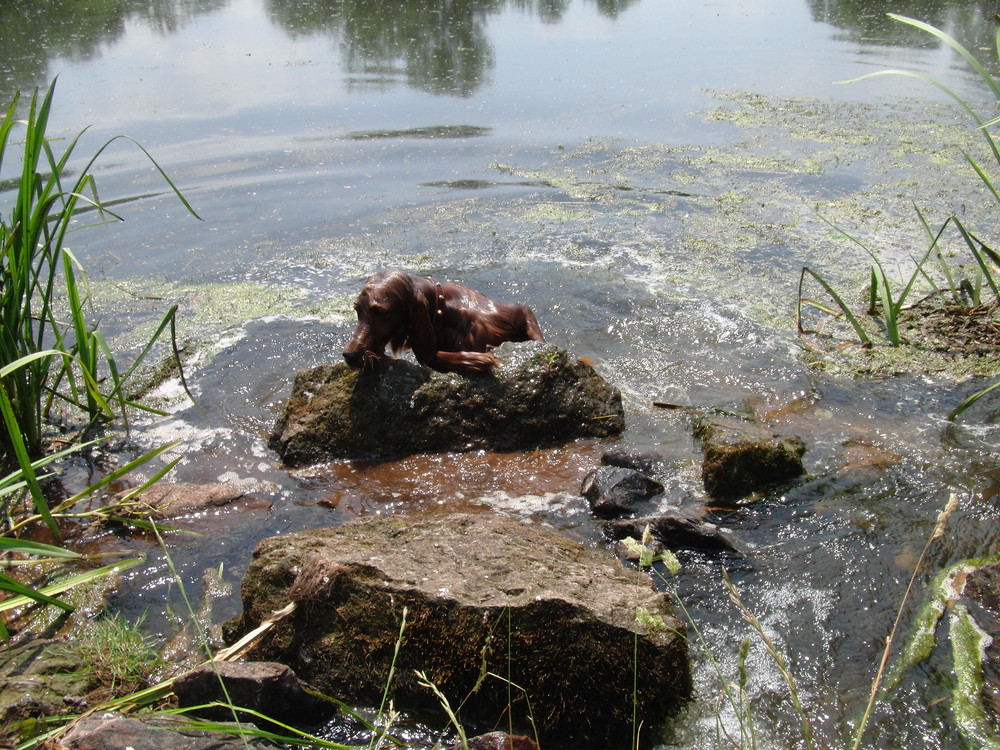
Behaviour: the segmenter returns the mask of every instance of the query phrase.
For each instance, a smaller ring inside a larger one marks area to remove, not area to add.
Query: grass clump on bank
[[[42,96],[37,90],[30,99],[26,120],[16,119],[21,95],[15,95],[0,119],[0,177],[8,155],[20,148],[21,160],[12,170],[16,176],[0,185],[11,185],[9,208],[0,209],[0,477],[0,549],[17,563],[81,557],[57,544],[31,546],[17,537],[43,522],[58,543],[63,520],[81,518],[74,506],[97,494],[173,446],[164,446],[148,452],[67,499],[42,490],[53,463],[93,448],[102,438],[87,440],[97,428],[117,419],[127,423],[127,409],[144,407],[126,397],[125,384],[154,345],[175,322],[176,307],[169,310],[130,367],[121,367],[91,316],[83,267],[65,242],[71,230],[122,219],[101,198],[91,170],[98,158],[116,141],[126,139],[141,150],[191,214],[198,216],[164,171],[141,145],[124,135],[109,139],[80,167],[70,165],[83,131],[70,140],[60,155],[47,131],[55,89],[55,80]],[[32,601],[72,609],[57,597],[66,587],[27,586],[14,576],[1,575],[0,590],[9,596],[0,601],[0,614]],[[57,415],[62,423],[58,443],[66,447],[54,452],[47,436],[56,430],[49,420]],[[116,518],[116,507],[89,508],[84,515]],[[168,463],[139,488],[146,488],[170,469]],[[0,638],[9,639],[5,618],[0,619]],[[101,569],[108,574],[124,563]]]
[[[82,636],[74,640],[69,648],[83,660],[88,678],[93,682],[102,685],[108,697],[121,697],[149,686],[150,676],[163,665],[148,637],[143,633],[139,624],[134,624],[117,615],[106,617],[100,617],[91,621]]]
[[[906,345],[957,348],[969,343],[990,345],[994,353],[1000,346],[1000,255],[956,215],[952,215],[935,231],[922,211],[915,206],[916,213],[928,239],[928,247],[919,258],[913,258],[913,271],[896,286],[876,252],[850,234],[831,224],[839,236],[860,246],[871,257],[870,280],[866,295],[867,315],[875,321],[885,340],[892,348]],[[846,320],[863,347],[872,347],[874,342],[868,328],[843,297],[815,270],[805,266],[800,276],[797,315],[799,334],[810,333],[803,325],[803,306],[813,307],[828,315]],[[1000,168],[1000,148],[988,130],[1000,120],[987,120],[980,116],[970,102],[942,83],[922,74],[900,70],[886,70],[863,76],[896,75],[913,77],[936,86],[950,96],[973,121],[987,143],[990,164],[977,159],[965,148],[956,146],[995,202],[1000,207],[1000,184],[995,171]],[[1000,103],[1000,82],[965,47],[945,33],[926,23],[899,15],[889,14],[894,19],[929,33],[958,53],[985,83],[995,99]],[[947,231],[968,251],[972,273],[963,275],[961,266],[947,256],[941,247]],[[806,280],[816,281],[833,304],[826,304],[805,296]],[[950,416],[955,417],[1000,384],[995,383],[962,403]],[[947,309],[947,319],[962,321],[958,326],[941,318],[941,308]],[[904,323],[918,339],[907,341]],[[999,25],[996,34],[997,55],[1000,59],[1000,29]],[[922,300],[911,302],[918,289],[925,295]]]
[[[10,463],[23,452],[35,458],[42,453],[44,421],[57,401],[86,417],[83,433],[105,419],[124,418],[127,407],[140,405],[129,402],[122,388],[150,348],[173,322],[176,309],[170,310],[135,362],[123,371],[88,312],[88,300],[80,263],[65,242],[77,221],[92,215],[96,224],[122,219],[102,202],[91,168],[104,151],[115,141],[125,138],[142,150],[186,208],[197,217],[193,209],[160,166],[137,142],[120,135],[104,143],[79,171],[68,166],[83,132],[72,139],[61,155],[57,156],[47,130],[55,88],[54,81],[43,97],[33,94],[26,122],[14,119],[20,97],[15,95],[0,124],[0,170],[20,124],[23,128],[22,158],[11,209],[0,214],[0,366],[3,370],[2,393],[6,430],[0,434],[0,460]]]

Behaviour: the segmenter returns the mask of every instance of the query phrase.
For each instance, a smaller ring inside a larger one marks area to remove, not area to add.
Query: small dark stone
[[[663,486],[640,472],[632,469],[615,466],[600,466],[592,471],[584,478],[580,493],[587,499],[593,513],[601,518],[613,518],[632,512],[636,504],[649,499],[663,492]]]
[[[602,524],[602,529],[606,537],[612,540],[619,540],[629,537],[641,539],[647,525],[653,538],[670,550],[689,549],[715,551],[738,552],[732,539],[716,525],[703,521],[684,517],[676,514],[662,516],[608,521]]]
[[[321,698],[314,691],[308,692],[290,668],[281,664],[266,662],[217,662],[200,666],[175,680],[174,689],[180,707],[202,706],[217,701],[253,710],[284,723],[314,723],[336,713],[336,705]],[[203,718],[220,721],[232,720],[232,711],[227,707],[199,708],[195,713]],[[250,721],[258,721],[253,717],[241,716]]]
[[[632,469],[647,475],[654,475],[662,471],[666,463],[666,457],[656,452],[640,453],[635,453],[624,451],[609,451],[602,454],[601,461],[603,465]]]

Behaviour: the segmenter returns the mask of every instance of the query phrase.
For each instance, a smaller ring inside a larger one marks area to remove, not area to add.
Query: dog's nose
[[[343,357],[348,365],[353,368],[359,368],[362,366],[364,358],[364,352],[361,348],[356,350],[345,350],[343,353]]]

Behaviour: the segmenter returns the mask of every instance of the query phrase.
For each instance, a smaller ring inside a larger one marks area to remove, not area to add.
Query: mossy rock
[[[369,368],[354,371],[345,364],[322,365],[297,373],[285,410],[276,427],[269,444],[290,467],[336,459],[384,459],[424,452],[485,450],[503,451],[526,450],[581,438],[618,436],[624,429],[624,415],[620,392],[606,382],[590,365],[570,357],[564,349],[535,342],[506,343],[494,352],[502,361],[491,374],[480,376],[442,374],[406,360],[386,359]]]
[[[509,719],[522,731],[536,724],[541,746],[588,748],[627,748],[633,733],[633,700],[647,742],[657,741],[657,732],[691,694],[692,681],[683,624],[674,617],[669,595],[657,591],[646,574],[622,569],[611,556],[555,534],[499,515],[484,513],[357,519],[341,526],[270,538],[259,544],[242,585],[244,613],[226,624],[226,639],[235,640],[291,601],[297,602],[296,612],[280,622],[256,649],[252,657],[285,663],[320,691],[354,704],[378,704],[390,679],[390,668],[395,664],[391,688],[397,707],[419,711],[440,710],[439,698],[418,679],[418,669],[456,706],[463,702],[462,717],[473,728],[490,728]],[[649,625],[636,622],[638,606],[650,613]]]

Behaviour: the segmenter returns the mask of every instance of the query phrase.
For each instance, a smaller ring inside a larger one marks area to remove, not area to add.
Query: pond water
[[[0,96],[42,87],[58,75],[52,132],[71,135],[88,126],[74,164],[119,132],[140,140],[182,189],[201,217],[187,215],[139,150],[126,140],[114,143],[94,168],[103,197],[121,197],[124,222],[75,232],[70,244],[86,267],[104,331],[127,351],[176,303],[197,408],[175,398],[172,417],[141,422],[132,437],[142,447],[182,438],[176,481],[236,483],[266,502],[248,510],[213,514],[210,537],[172,536],[170,554],[192,598],[200,595],[202,571],[223,565],[223,579],[236,587],[255,543],[266,536],[341,522],[360,514],[496,508],[549,524],[591,545],[602,543],[577,489],[607,445],[584,443],[524,454],[434,455],[371,466],[341,463],[295,471],[281,469],[265,442],[297,369],[336,360],[353,327],[352,302],[368,274],[389,266],[470,284],[496,298],[521,300],[534,308],[548,339],[591,361],[625,396],[628,430],[618,447],[663,452],[671,464],[664,504],[702,502],[697,451],[684,416],[652,407],[653,400],[703,407],[745,408],[806,440],[809,481],[712,518],[735,534],[748,556],[728,573],[789,663],[820,747],[843,747],[864,701],[911,571],[950,492],[961,499],[946,536],[934,544],[902,623],[906,633],[931,573],[952,562],[999,551],[996,400],[954,424],[945,415],[981,383],[917,374],[903,361],[874,377],[855,378],[808,365],[793,322],[799,270],[808,264],[858,296],[870,265],[865,251],[836,237],[825,217],[869,243],[900,273],[925,240],[911,204],[918,203],[939,222],[955,210],[985,234],[994,227],[989,204],[953,144],[977,148],[977,136],[938,89],[908,76],[839,83],[887,67],[933,77],[977,103],[988,93],[950,50],[884,15],[896,10],[942,27],[985,58],[992,43],[993,2],[798,0],[122,0],[116,3],[51,1],[0,5]],[[676,747],[723,748],[739,726],[723,704],[714,664],[734,680],[740,643],[751,636],[747,691],[761,748],[800,747],[799,725],[779,671],[727,598],[719,561],[688,554],[676,583],[715,660],[697,652],[698,699],[676,726]],[[952,669],[944,643],[873,716],[866,748],[963,747],[951,709]],[[174,632],[182,606],[168,563],[151,542],[101,539],[99,545],[143,549],[150,564],[127,574],[111,605],[165,638]],[[235,592],[214,602],[216,622],[240,610]]]

